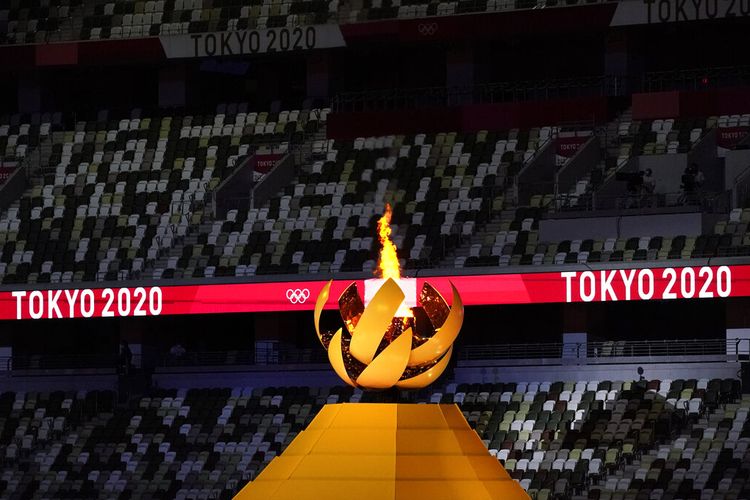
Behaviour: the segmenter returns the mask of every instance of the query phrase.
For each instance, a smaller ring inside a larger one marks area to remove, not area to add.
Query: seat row
[[[544,7],[587,5],[581,0],[546,0],[542,3],[525,0],[498,0],[430,2],[403,2],[399,0],[357,0],[350,2],[335,0],[264,0],[248,4],[237,0],[222,1],[218,0],[98,0],[81,4],[64,0],[26,3],[18,0],[10,0],[0,11],[1,43],[42,43],[59,41],[135,38],[152,36],[239,30],[332,23],[351,23],[396,18],[401,19],[483,12],[493,12]]]
[[[5,393],[0,395],[0,457],[5,463],[0,480],[0,498],[229,498],[256,475],[296,437],[326,403],[377,401],[379,395],[343,387],[267,387],[262,389],[261,388],[163,389],[116,407],[113,392],[101,391],[70,393]],[[525,383],[448,384],[414,394],[415,402],[456,403],[489,450],[534,498],[648,498],[667,495],[700,498],[723,498],[730,491],[738,499],[748,492],[750,425],[750,399],[739,392],[739,380],[596,381]],[[709,391],[716,391],[723,403],[682,407],[672,393],[703,402]]]

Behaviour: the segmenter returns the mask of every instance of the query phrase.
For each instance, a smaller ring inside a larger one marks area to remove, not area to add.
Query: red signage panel
[[[427,281],[447,298],[451,301],[451,282],[455,285],[465,305],[482,305],[659,300],[722,298],[750,296],[750,265],[718,266],[618,269],[511,274],[444,276],[417,278],[417,290]],[[0,320],[89,318],[94,317],[126,317],[195,314],[240,313],[282,311],[308,311],[313,309],[318,295],[327,281],[292,281],[284,282],[184,285],[119,288],[80,288],[53,290],[25,290],[0,292]],[[357,283],[360,294],[364,294],[364,280],[334,280],[326,308],[336,308],[339,295],[353,282]]]

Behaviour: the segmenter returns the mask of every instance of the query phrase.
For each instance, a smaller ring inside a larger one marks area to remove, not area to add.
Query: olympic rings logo
[[[427,36],[432,36],[438,31],[438,27],[437,23],[422,23],[418,24],[418,31],[420,35]]]
[[[290,303],[295,304],[302,304],[306,302],[310,295],[309,289],[291,289],[291,288],[286,291],[286,297]]]

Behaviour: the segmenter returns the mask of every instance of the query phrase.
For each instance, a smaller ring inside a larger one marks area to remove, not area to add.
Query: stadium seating
[[[65,126],[61,114],[0,117],[0,148],[7,157],[22,160],[33,151],[39,174],[30,190],[7,210],[2,222],[0,270],[4,283],[115,280],[142,276],[158,278],[238,276],[278,273],[311,273],[337,271],[369,271],[374,267],[377,244],[373,228],[386,203],[394,204],[395,237],[405,268],[532,265],[750,255],[750,237],[746,237],[750,211],[737,209],[711,233],[696,237],[685,236],[556,241],[538,241],[537,222],[547,210],[558,210],[551,194],[533,195],[527,208],[513,205],[515,176],[541,145],[557,132],[555,127],[463,134],[451,133],[374,137],[339,142],[321,139],[326,113],[307,112],[249,113],[244,105],[234,104],[203,116],[162,116],[109,120],[106,116]],[[206,194],[230,173],[237,158],[250,152],[250,147],[275,142],[285,149],[291,143],[307,140],[311,152],[295,180],[265,206],[247,211],[231,210],[223,221],[203,210]],[[705,127],[746,123],[750,116],[716,116],[686,125],[668,120],[633,122],[628,112],[608,125],[607,156],[600,167],[608,169],[596,180],[594,167],[575,186],[581,196],[599,185],[635,154],[682,151],[703,135]],[[69,241],[57,242],[62,231],[71,232]]]
[[[385,202],[395,203],[396,241],[406,268],[530,265],[693,258],[750,254],[750,237],[745,237],[750,210],[735,209],[727,221],[717,224],[714,235],[664,237],[658,236],[589,240],[539,241],[536,228],[540,217],[548,210],[555,210],[551,194],[532,196],[528,207],[515,207],[509,197],[514,175],[549,133],[549,127],[521,132],[512,130],[509,135],[530,141],[526,144],[508,146],[508,140],[497,134],[467,134],[461,147],[442,144],[457,140],[450,135],[364,138],[348,143],[320,143],[315,146],[326,157],[311,164],[282,197],[272,200],[269,207],[240,214],[232,212],[229,219],[204,225],[194,244],[172,250],[170,258],[157,263],[154,277],[215,276],[372,270],[375,256],[374,224]],[[626,117],[617,124],[617,134],[628,140],[613,148],[605,178],[629,161],[634,146],[656,133],[643,131],[674,127],[664,122],[631,122]],[[671,148],[679,152],[702,136],[705,129],[695,127],[683,144],[684,135],[676,135]],[[214,258],[199,259],[208,244]],[[445,221],[440,214],[425,218],[434,208],[447,214]],[[704,122],[713,127],[721,119],[712,116]],[[355,183],[366,170],[366,187]],[[362,165],[375,161],[374,169],[363,169]],[[489,141],[496,141],[492,155],[488,151]],[[374,150],[376,159],[361,156]],[[505,148],[521,149],[511,156]],[[416,174],[399,166],[416,167]],[[364,201],[377,203],[366,210]],[[335,207],[340,203],[344,206],[339,213]]]
[[[636,155],[648,155],[685,153],[712,128],[750,125],[750,114],[713,116],[703,119],[634,121],[628,109],[617,119],[608,124],[606,133],[601,139],[607,153],[602,162],[584,174],[564,198],[553,200],[551,196],[536,195],[531,198],[529,209],[519,207],[517,213],[523,214],[524,210],[536,209],[533,225],[521,214],[516,220],[527,221],[522,227],[489,223],[484,231],[480,230],[465,244],[455,250],[453,259],[443,262],[445,266],[466,267],[493,265],[532,265],[644,260],[699,258],[721,256],[750,256],[750,237],[746,237],[750,213],[746,208],[736,208],[729,213],[727,220],[718,222],[713,232],[697,236],[678,235],[673,237],[658,236],[580,240],[540,241],[536,231],[536,220],[544,211],[587,210],[592,192],[609,180]],[[672,192],[676,204],[682,203]],[[524,244],[516,244],[519,238]]]
[[[749,492],[750,456],[750,397],[740,395],[738,380],[688,380],[543,382],[445,385],[417,395],[418,402],[457,403],[488,449],[535,499],[567,498],[746,498]],[[229,498],[282,451],[326,403],[369,401],[378,396],[346,388],[257,388],[164,390],[117,407],[112,392],[46,393],[5,393],[0,396],[0,458],[5,462],[0,482],[0,495],[4,498]]]
[[[338,0],[292,1],[267,0],[251,4],[237,0],[222,1],[208,0],[151,0],[139,1],[125,0],[113,1],[101,0],[79,3],[64,0],[30,6],[19,0],[11,0],[0,8],[0,43],[42,43],[59,41],[134,38],[202,32],[228,31],[332,23],[350,23],[395,18],[413,18],[482,12],[497,12],[518,9],[591,4],[582,0],[567,0],[563,3],[557,0],[536,1],[522,0],[472,0],[437,2],[400,2],[366,1],[342,2]]]
[[[539,214],[539,208],[515,210],[505,204],[506,191],[512,189],[514,177],[543,141],[548,139],[550,127],[525,131],[425,134],[362,138],[347,142],[319,141],[313,145],[313,160],[284,192],[262,208],[245,211],[231,210],[226,220],[209,221],[199,228],[199,233],[171,251],[169,258],[160,260],[155,266],[154,277],[223,276],[243,276],[274,273],[305,273],[373,270],[378,249],[374,225],[388,202],[394,206],[393,224],[398,226],[394,238],[407,268],[435,266],[444,255],[490,223],[486,230],[493,231],[495,226],[525,231],[513,245],[526,246],[523,240]]]
[[[590,175],[582,177],[578,184],[559,202],[558,209],[572,209],[583,208],[590,199],[591,192],[601,185],[604,181],[614,176],[617,170],[626,165],[632,156],[686,153],[712,128],[739,127],[750,125],[750,114],[723,115],[692,119],[663,119],[639,121],[633,121],[631,111],[627,110],[616,120],[608,124],[607,138],[613,138],[607,144],[607,156],[598,167],[593,169]],[[680,202],[677,198],[672,202]]]
[[[750,238],[745,237],[750,216],[750,211],[740,207],[731,211],[727,220],[718,222],[713,232],[697,236],[609,238],[597,240],[568,240],[553,242],[541,242],[535,247],[528,246],[525,255],[516,257],[515,262],[525,264],[552,264],[689,258],[750,255]],[[724,115],[692,120],[673,120],[633,121],[629,110],[609,125],[616,127],[617,141],[608,144],[606,159],[588,175],[584,176],[559,204],[547,208],[553,210],[579,210],[586,209],[591,192],[614,175],[617,170],[626,165],[633,155],[644,155],[686,153],[710,128],[744,126],[750,124],[750,115]],[[483,242],[475,242],[472,248],[459,250],[459,255],[486,253],[496,244],[508,237],[507,233],[499,232],[493,240],[489,234]]]
[[[539,242],[533,250],[529,247],[527,251],[534,251],[533,255],[526,254],[520,258],[519,263],[536,265],[549,264],[636,261],[671,259],[705,258],[720,256],[741,256],[750,255],[750,235],[747,231],[747,225],[750,220],[750,209],[734,209],[729,216],[729,221],[721,221],[716,224],[715,233],[692,236],[679,235],[674,237],[665,237],[659,236],[643,237],[573,240],[565,240],[558,242]],[[496,238],[501,239],[508,236],[501,232]]]
[[[712,127],[713,123],[702,119],[690,120],[658,119],[650,122],[641,122],[637,141],[640,145],[640,154],[665,154],[684,153],[688,152],[691,146],[701,138],[705,129]]]
[[[9,157],[23,158],[30,147],[37,147],[39,158],[29,167],[32,187],[2,215],[0,226],[0,271],[4,283],[33,282],[59,282],[126,279],[139,276],[146,266],[186,234],[188,226],[201,222],[206,192],[213,190],[233,169],[237,160],[260,144],[274,144],[282,151],[304,140],[304,131],[315,132],[320,113],[306,111],[248,112],[244,105],[221,106],[216,114],[142,117],[136,109],[129,119],[108,120],[104,112],[97,120],[79,121],[67,129],[58,116],[8,117],[0,127],[0,142]]]
[[[593,166],[589,175],[584,175],[573,188],[556,202],[556,210],[574,210],[587,209],[593,192],[605,182],[612,179],[617,171],[628,164],[632,157],[640,155],[687,153],[709,128],[715,127],[719,121],[719,117],[710,117],[706,119],[685,120],[663,119],[641,121],[632,119],[632,111],[626,110],[622,115],[607,125],[605,155],[598,166]]]
[[[750,254],[750,238],[745,238],[748,214],[738,209],[712,233],[697,237],[659,237],[549,242],[538,241],[536,223],[544,211],[557,209],[550,195],[533,195],[528,208],[512,206],[514,176],[555,129],[548,126],[524,131],[373,137],[341,142],[318,140],[312,144],[312,154],[295,181],[263,208],[240,213],[231,210],[226,220],[214,220],[202,211],[204,198],[231,170],[231,165],[253,145],[278,141],[301,142],[303,131],[315,132],[326,116],[308,112],[248,113],[245,106],[222,106],[214,115],[140,117],[136,110],[131,119],[83,121],[65,127],[61,114],[0,117],[0,146],[6,157],[22,160],[31,151],[37,151],[41,178],[5,213],[0,268],[5,283],[127,279],[144,274],[153,277],[247,276],[256,274],[372,270],[375,257],[374,224],[387,202],[395,205],[396,240],[406,267],[532,265],[742,255]],[[682,150],[702,136],[705,127],[743,125],[750,116],[719,116],[686,125],[668,119],[634,123],[627,112],[608,127],[619,138],[615,147],[608,147],[606,179],[636,152],[661,154]],[[592,172],[576,185],[576,189],[593,189]],[[57,243],[60,232],[72,232],[70,240]]]

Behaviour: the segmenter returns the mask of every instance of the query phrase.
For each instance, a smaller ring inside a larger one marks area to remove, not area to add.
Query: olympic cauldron
[[[339,297],[339,310],[345,325],[334,332],[320,330],[320,316],[329,297],[332,281],[326,284],[317,298],[314,317],[318,338],[327,350],[330,363],[341,379],[351,386],[367,389],[385,389],[393,387],[408,389],[422,388],[430,384],[443,373],[449,362],[453,345],[462,325],[464,313],[462,300],[452,283],[452,308],[432,285],[425,283],[420,292],[421,307],[403,307],[405,295],[401,285],[415,280],[388,278],[384,280],[366,280],[365,287],[380,286],[366,305],[359,295],[356,283],[349,285]]]
[[[462,325],[464,313],[462,301],[452,282],[452,308],[429,282],[424,284],[420,293],[421,308],[416,305],[416,279],[402,279],[396,247],[391,237],[391,206],[386,204],[384,215],[378,220],[377,231],[381,246],[378,267],[380,278],[365,280],[365,301],[361,299],[355,282],[348,286],[340,296],[338,302],[344,326],[336,331],[321,331],[320,324],[321,313],[329,298],[332,281],[326,284],[317,298],[314,317],[316,331],[319,339],[328,352],[329,361],[339,377],[351,386],[367,389],[385,389],[393,387],[408,389],[422,388],[430,384],[442,374],[449,362],[453,345]]]

